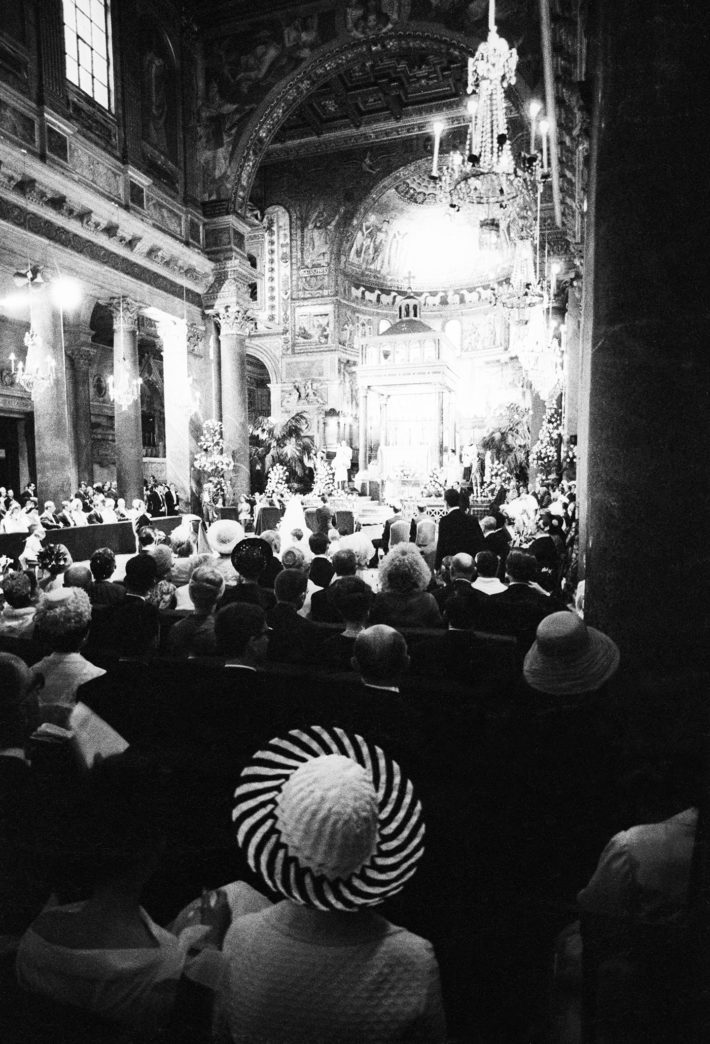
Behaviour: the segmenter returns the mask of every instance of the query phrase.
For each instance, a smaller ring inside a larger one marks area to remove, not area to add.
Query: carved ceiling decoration
[[[368,124],[385,120],[400,122],[403,117],[421,114],[423,107],[435,105],[438,112],[446,102],[459,102],[465,89],[466,63],[462,56],[431,55],[422,52],[405,55],[380,56],[347,68],[322,84],[291,115],[282,125],[274,139],[275,144],[351,129],[356,131]]]
[[[457,62],[464,63],[475,47],[476,41],[434,26],[419,27],[409,26],[370,38],[341,41],[319,49],[303,67],[283,79],[259,105],[232,151],[235,161],[230,171],[232,185],[232,208],[238,212],[244,212],[248,202],[254,177],[267,148],[284,123],[325,83],[333,83],[338,76],[372,62],[374,56],[378,62],[395,62],[399,59],[406,61],[414,54],[427,55],[430,61],[444,59],[452,70]]]

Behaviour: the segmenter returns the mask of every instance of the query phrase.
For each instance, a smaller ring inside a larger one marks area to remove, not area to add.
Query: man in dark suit
[[[455,555],[462,552],[474,557],[477,552],[486,548],[481,528],[477,520],[463,511],[460,506],[460,492],[454,489],[449,489],[445,491],[444,497],[448,510],[447,514],[440,520],[439,525],[435,565],[438,569],[443,558],[448,555]]]
[[[156,560],[152,555],[142,553],[128,560],[125,570],[125,599],[111,610],[110,617],[106,623],[106,631],[111,650],[123,656],[140,656],[153,652],[158,648],[160,628],[160,616],[157,608],[146,601],[146,596],[155,583],[157,574]]]
[[[547,594],[536,584],[537,564],[534,556],[520,549],[513,549],[509,553],[506,565],[506,575],[509,583],[506,591],[486,597],[487,628],[496,633],[508,634],[517,637],[521,653],[527,651],[534,640],[537,626],[546,616],[565,608],[553,597]]]
[[[67,500],[63,500],[61,506],[61,510],[56,516],[59,523],[60,527],[67,527],[65,528],[76,526],[76,522],[72,516],[70,509],[70,502]]]
[[[274,585],[276,603],[267,615],[267,620],[272,629],[269,647],[269,659],[280,663],[299,664],[312,662],[320,633],[315,625],[298,614],[298,610],[303,606],[307,588],[307,573],[299,569],[283,569],[276,577]]]
[[[382,537],[379,544],[386,555],[389,550],[392,526],[405,521],[401,505],[397,502],[392,502],[390,506],[393,509],[394,513],[391,517],[387,519],[384,525]],[[374,541],[376,547],[378,541]],[[403,537],[406,541],[407,536]]]
[[[498,576],[502,579],[505,574],[505,564],[512,540],[511,534],[508,530],[503,517],[498,512],[498,518],[488,515],[481,520],[481,527],[484,537],[486,549],[496,555],[500,563],[498,572]]]
[[[357,558],[354,551],[350,549],[344,549],[335,552],[333,558],[334,576],[329,586],[314,592],[311,597],[310,618],[314,621],[324,623],[342,623],[342,617],[333,602],[333,591],[341,578],[356,575],[357,569]]]
[[[451,558],[450,569],[450,584],[437,589],[432,593],[442,613],[448,601],[457,594],[462,597],[467,597],[472,603],[475,599],[472,584],[475,574],[474,560],[471,555],[464,553],[458,553]]]
[[[316,518],[316,532],[321,533],[327,536],[330,528],[335,524],[334,516],[326,495],[321,495],[321,503],[316,510],[315,516]]]
[[[164,517],[167,513],[165,498],[162,485],[156,484],[150,488],[146,498],[146,506],[148,514],[152,517]]]
[[[45,530],[49,530],[61,528],[61,523],[58,518],[56,512],[56,506],[54,502],[50,500],[44,502],[44,508],[40,518],[40,522]]]
[[[327,588],[333,577],[335,570],[333,564],[326,554],[329,544],[327,536],[321,532],[311,533],[309,540],[309,548],[313,556],[309,569],[309,580],[320,589]]]

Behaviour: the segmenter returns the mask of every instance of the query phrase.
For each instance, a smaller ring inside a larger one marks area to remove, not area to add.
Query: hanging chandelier
[[[115,371],[116,367],[114,362],[114,372],[107,380],[109,395],[112,401],[121,407],[122,411],[127,411],[129,407],[139,399],[142,382],[140,376],[133,378],[129,376],[127,360],[123,352],[121,366],[117,376]],[[123,305],[120,297],[120,310],[119,329],[123,332]]]
[[[27,349],[26,362],[17,361],[14,353],[10,353],[11,371],[17,384],[24,388],[33,397],[54,381],[56,377],[56,365],[54,359],[48,354],[42,359],[38,358],[42,348],[41,338],[31,329],[24,334],[24,343]]]

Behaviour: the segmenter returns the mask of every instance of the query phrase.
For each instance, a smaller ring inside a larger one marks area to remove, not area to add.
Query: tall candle
[[[493,30],[495,27],[495,0],[489,0],[489,19],[488,23],[489,31]]]
[[[540,131],[542,142],[542,166],[543,170],[548,170],[548,158],[547,137],[549,129],[549,124],[548,120],[542,120],[540,123]]]
[[[438,164],[440,141],[443,130],[443,124],[437,121],[434,125],[434,148],[432,164],[432,176],[438,176]]]
[[[530,104],[529,109],[531,120],[530,145],[529,151],[531,155],[535,153],[535,140],[536,124],[537,118],[541,110],[541,105],[539,101],[534,100]]]

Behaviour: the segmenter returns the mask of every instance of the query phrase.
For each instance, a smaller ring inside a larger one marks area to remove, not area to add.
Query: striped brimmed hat
[[[272,890],[298,903],[324,910],[351,911],[380,903],[397,892],[414,873],[422,855],[425,829],[420,806],[410,781],[403,776],[398,765],[379,748],[340,729],[314,726],[270,740],[242,773],[233,816],[238,840],[250,865]]]

